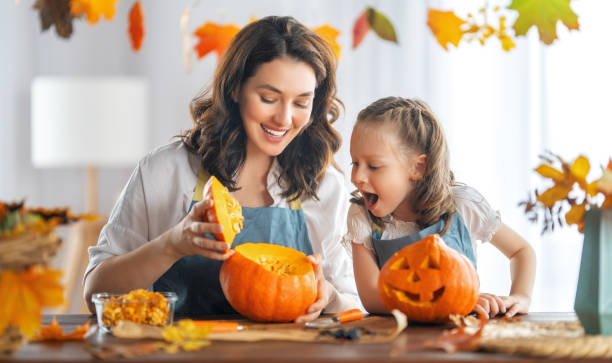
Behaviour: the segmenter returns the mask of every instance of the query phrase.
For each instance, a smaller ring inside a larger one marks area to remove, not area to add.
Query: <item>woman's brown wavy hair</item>
[[[454,200],[451,187],[455,184],[454,176],[449,165],[449,154],[446,140],[442,126],[428,105],[424,101],[395,97],[388,97],[377,100],[364,109],[358,114],[357,123],[371,123],[390,122],[397,126],[400,139],[406,149],[421,154],[427,154],[425,171],[422,179],[415,182],[413,193],[413,210],[418,216],[417,222],[420,228],[426,228],[442,219],[446,222],[442,235],[448,230],[454,210]],[[363,203],[363,197],[353,192],[354,202]],[[380,225],[386,219],[376,217],[370,213],[374,221]]]
[[[313,68],[317,82],[309,124],[296,136],[277,158],[282,170],[279,179],[285,182],[280,184],[284,189],[283,196],[293,198],[317,198],[316,191],[329,163],[337,167],[332,157],[341,145],[340,135],[332,126],[339,116],[342,103],[336,96],[336,59],[332,49],[321,37],[291,17],[269,16],[248,25],[237,34],[220,59],[211,88],[203,91],[192,100],[190,107],[195,126],[181,137],[190,151],[200,156],[202,165],[210,175],[214,175],[233,192],[237,188],[234,178],[246,159],[246,135],[237,103],[232,100],[232,92],[240,89],[248,79],[256,73],[260,65],[282,57],[287,57],[304,62]]]

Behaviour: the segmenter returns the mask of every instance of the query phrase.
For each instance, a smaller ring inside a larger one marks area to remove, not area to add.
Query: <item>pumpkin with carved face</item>
[[[408,319],[421,322],[447,322],[450,314],[458,314],[465,315],[471,312],[477,302],[479,295],[479,280],[475,269],[467,257],[455,250],[447,246],[439,235],[434,234],[404,248],[393,255],[385,264],[380,272],[378,283],[378,289],[381,300],[389,310],[398,309],[407,315]]]

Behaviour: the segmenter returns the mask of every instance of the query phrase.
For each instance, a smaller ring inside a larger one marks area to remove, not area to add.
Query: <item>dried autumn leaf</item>
[[[368,23],[372,29],[380,38],[396,43],[398,43],[396,34],[395,29],[393,25],[386,15],[379,11],[369,6],[366,10]]]
[[[567,198],[568,194],[572,190],[572,186],[560,185],[555,185],[538,196],[537,199],[540,202],[545,206],[549,208],[553,207],[557,201]]]
[[[341,48],[338,42],[337,43],[337,38],[341,33],[335,28],[327,24],[325,24],[317,28],[314,28],[313,31],[323,38],[332,48],[335,54],[337,59],[340,59],[341,53]]]
[[[590,165],[588,160],[585,156],[580,156],[574,160],[570,167],[570,171],[575,180],[576,180],[583,190],[587,190],[586,176],[587,176],[590,169]]]
[[[220,57],[231,42],[235,35],[239,32],[240,28],[233,24],[221,25],[211,22],[206,22],[205,24],[196,29],[194,33],[199,39],[198,43],[194,46],[198,58],[202,58],[212,51],[216,52],[218,57]]]
[[[600,180],[596,182],[596,188],[607,196],[612,196],[612,161],[610,161],[606,169],[603,170],[603,172],[602,176]]]
[[[353,49],[360,45],[363,40],[370,30],[371,28],[368,21],[367,16],[367,10],[365,10],[357,19],[354,24],[353,29]]]
[[[140,49],[142,45],[145,32],[144,25],[144,15],[142,7],[140,1],[135,1],[129,13],[128,18],[128,32],[132,47],[132,49],[136,52]]]
[[[77,327],[73,332],[69,334],[64,334],[62,327],[58,323],[55,317],[52,318],[52,323],[46,326],[41,328],[36,335],[34,339],[40,341],[46,341],[53,340],[57,341],[78,340],[83,340],[86,333],[87,333],[90,324],[89,321],[85,324],[77,326]]]
[[[189,33],[187,29],[191,11],[191,7],[186,7],[183,11],[180,18],[180,27],[182,43],[182,49],[183,63],[187,71],[187,72],[191,72],[191,58],[193,50],[192,45],[192,41]]]
[[[561,182],[565,180],[565,176],[564,173],[546,164],[541,164],[534,170],[542,176],[546,178],[550,178],[556,182]]]
[[[87,21],[92,25],[98,22],[100,15],[103,15],[108,21],[113,19],[115,12],[115,5],[119,0],[70,0],[70,13],[75,16],[79,17],[83,15],[87,15]]]
[[[42,31],[47,31],[53,24],[55,27],[56,33],[61,37],[68,39],[72,35],[73,29],[72,22],[75,17],[71,15],[70,8],[70,0],[36,0],[33,7],[39,11],[41,26]]]
[[[63,291],[58,279],[61,275],[61,271],[33,267],[20,273],[10,270],[5,270],[0,273],[0,296],[10,296],[10,299],[3,299],[0,309],[0,333],[10,324],[18,327],[23,334],[27,337],[32,337],[41,325],[41,310],[43,307],[63,305]]]
[[[581,203],[583,204],[577,204],[573,205],[569,211],[567,213],[565,217],[566,222],[569,226],[574,224],[579,225],[583,223],[586,211],[586,203]]]
[[[513,26],[516,36],[525,35],[532,26],[537,26],[540,39],[543,43],[550,45],[557,38],[556,25],[560,19],[566,27],[571,30],[579,30],[578,16],[572,10],[570,6],[570,0],[513,0],[511,4],[506,8],[518,11],[519,15]]]
[[[440,45],[446,50],[448,50],[447,44],[450,43],[457,47],[464,33],[460,27],[467,22],[466,21],[458,17],[451,11],[441,11],[429,8],[428,13],[428,19],[427,24]]]

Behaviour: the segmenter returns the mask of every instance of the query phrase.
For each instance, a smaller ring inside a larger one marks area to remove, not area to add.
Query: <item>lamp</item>
[[[33,80],[31,87],[31,158],[33,166],[43,168],[66,167],[86,167],[86,188],[85,205],[88,213],[98,213],[97,167],[102,166],[109,167],[132,166],[146,153],[146,129],[148,90],[147,82],[143,79],[135,77],[38,77]],[[105,221],[93,222],[80,222],[73,224],[66,246],[64,272],[67,300],[82,299],[81,278],[88,258],[87,247],[95,243]],[[71,312],[83,312],[85,304],[80,304],[80,311],[73,308]]]
[[[86,207],[87,211],[93,213],[97,212],[97,166],[132,166],[146,151],[146,139],[147,82],[141,78],[129,77],[95,77],[85,78],[63,77],[38,77],[33,80],[31,92],[31,150],[33,167],[87,167]]]

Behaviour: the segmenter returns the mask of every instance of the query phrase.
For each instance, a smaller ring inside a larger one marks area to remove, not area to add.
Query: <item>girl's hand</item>
[[[499,314],[505,314],[505,317],[511,317],[519,313],[527,313],[530,303],[530,298],[522,295],[500,296],[484,293],[481,294],[477,303],[473,310],[475,312],[480,316],[485,316],[487,319],[498,315]]]
[[[307,257],[311,262],[313,266],[317,283],[318,299],[307,309],[307,313],[295,319],[295,323],[302,323],[316,319],[321,313],[327,304],[329,298],[327,282],[323,273],[321,263],[322,257],[316,253]]]
[[[183,256],[198,255],[217,260],[225,260],[233,254],[233,250],[228,251],[229,247],[227,243],[205,237],[204,234],[209,233],[219,233],[223,231],[223,226],[217,223],[213,212],[211,208],[213,204],[212,200],[207,199],[194,204],[191,210],[176,226],[169,230],[169,234],[168,249],[175,257],[182,258]]]

